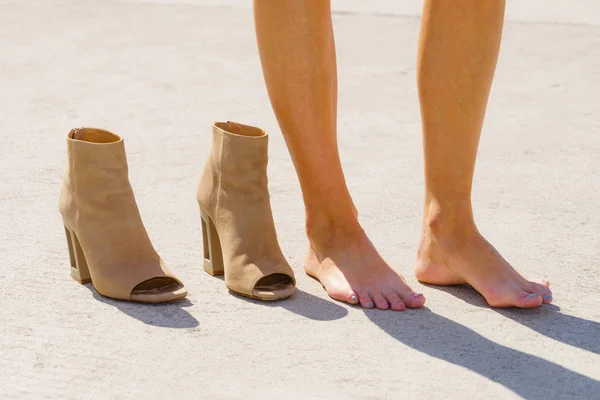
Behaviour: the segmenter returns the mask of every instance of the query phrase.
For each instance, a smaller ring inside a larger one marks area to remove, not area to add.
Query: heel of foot
[[[415,270],[415,275],[420,282],[436,285],[456,285],[465,284],[466,282],[461,276],[448,269],[445,265],[435,264],[430,263],[426,264],[421,264],[417,263]]]

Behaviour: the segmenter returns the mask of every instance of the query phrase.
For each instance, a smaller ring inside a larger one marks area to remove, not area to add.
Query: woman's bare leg
[[[501,40],[505,2],[501,0],[470,0],[440,1],[426,0],[422,20],[418,64],[418,83],[423,126],[426,190],[423,229],[416,267],[416,275],[420,281],[442,285],[468,283],[481,293],[492,306],[535,307],[552,299],[550,289],[545,285],[531,282],[522,277],[479,233],[474,222],[471,204],[471,192],[476,156],[490,89],[494,74]]]
[[[426,301],[423,296],[412,291],[401,276],[386,264],[366,236],[357,219],[357,214],[346,184],[339,157],[336,135],[337,109],[337,77],[335,49],[329,1],[281,0],[254,0],[255,25],[263,70],[271,102],[291,155],[300,181],[306,210],[306,225],[310,246],[305,268],[308,274],[318,279],[332,298],[369,308],[402,310],[406,307],[420,308]]]

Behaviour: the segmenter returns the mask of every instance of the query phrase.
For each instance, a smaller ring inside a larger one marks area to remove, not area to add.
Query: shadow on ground
[[[198,327],[199,321],[184,309],[193,305],[188,299],[168,303],[154,304],[146,304],[115,300],[99,295],[91,283],[84,286],[89,289],[95,299],[103,303],[113,306],[122,312],[148,325],[159,327],[182,329]]]
[[[366,316],[386,333],[400,342],[418,351],[459,366],[466,368],[503,386],[525,399],[546,400],[550,398],[587,398],[594,393],[600,393],[600,382],[541,358],[505,346],[491,341],[467,327],[423,308],[419,310],[408,310],[403,313],[402,318],[391,318],[389,311],[365,310]],[[542,334],[568,344],[598,353],[598,323],[558,313],[558,307],[546,305],[537,309],[529,310],[494,310]],[[442,289],[472,304],[488,307],[484,299],[470,287],[452,287]]]
[[[340,319],[344,317],[348,314],[348,310],[332,301],[326,300],[296,288],[294,294],[291,298],[278,301],[262,301],[249,298],[230,292],[234,296],[245,301],[269,307],[280,307],[306,318],[318,321],[331,321]]]
[[[558,306],[551,304],[532,309],[518,309],[514,308],[500,309],[490,307],[482,296],[468,285],[444,287],[430,286],[450,294],[474,306],[490,309],[543,335],[558,341],[600,355],[600,323],[561,313]]]

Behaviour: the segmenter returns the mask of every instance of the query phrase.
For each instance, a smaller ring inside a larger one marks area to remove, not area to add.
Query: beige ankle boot
[[[153,247],[142,222],[128,176],[128,169],[123,139],[114,134],[103,130],[87,128],[73,129],[67,137],[68,153],[68,165],[64,176],[59,203],[59,210],[63,217],[69,250],[72,277],[80,283],[92,282],[98,293],[110,298],[148,303],[158,303],[184,298],[187,293],[185,287],[167,268]]]
[[[279,246],[272,216],[267,181],[268,137],[265,132],[257,128],[230,122],[217,122],[213,127],[212,150],[198,188],[197,197],[200,207],[204,246],[204,269],[212,276],[225,274],[225,283],[230,290],[238,294],[263,300],[277,300],[291,296],[294,291],[295,280],[293,272],[282,253]]]

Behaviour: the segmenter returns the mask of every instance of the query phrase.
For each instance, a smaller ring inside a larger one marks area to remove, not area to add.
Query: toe
[[[550,284],[547,280],[543,280],[538,284],[544,289],[543,292],[543,300],[544,304],[548,304],[552,302],[553,298],[552,290],[550,288]]]
[[[386,310],[390,307],[388,302],[381,293],[376,293],[378,294],[373,294],[371,297],[374,301],[375,304],[378,309],[382,310]]]
[[[542,283],[538,283],[530,282],[528,286],[525,289],[526,292],[538,294],[542,297],[544,303],[549,304],[552,300],[552,292],[546,284]]]
[[[357,293],[348,287],[349,288],[326,288],[327,292],[331,298],[340,301],[347,302],[351,304],[358,304],[358,297]]]
[[[540,306],[543,302],[543,298],[541,294],[537,293],[532,293],[522,292],[517,298],[515,302],[514,306],[521,308],[534,308]]]
[[[552,302],[553,298],[552,292],[549,290],[542,294],[543,298],[543,302],[544,304],[548,304]]]
[[[426,300],[423,294],[419,293],[412,293],[411,297],[409,298],[403,298],[404,303],[410,308],[421,308],[425,304]]]
[[[346,301],[351,304],[355,305],[358,304],[358,295],[356,292],[352,291],[351,292],[348,296]]]
[[[403,277],[403,284],[396,286],[396,293],[400,298],[406,307],[411,308],[421,308],[425,302],[425,298],[422,294],[414,292],[406,283]]]
[[[392,310],[397,311],[401,311],[405,310],[406,307],[404,303],[401,299],[396,293],[392,292],[388,293],[385,293],[384,295],[388,302]]]
[[[405,305],[410,308],[419,308],[423,306],[425,302],[425,297],[421,294],[415,293],[410,287],[406,286],[400,290],[396,290],[396,292],[399,296]]]
[[[363,293],[359,293],[359,297],[360,303],[363,308],[369,308],[369,309],[374,307],[374,303],[369,294],[365,292],[361,292]]]

